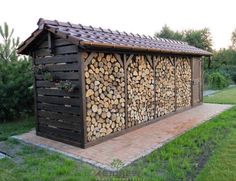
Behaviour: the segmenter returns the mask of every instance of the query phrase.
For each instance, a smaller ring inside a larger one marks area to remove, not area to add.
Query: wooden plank
[[[78,98],[66,98],[54,96],[38,96],[38,102],[53,104],[65,105],[80,106],[80,103]]]
[[[94,58],[95,54],[94,52],[91,52],[87,59],[84,61],[84,68],[85,67],[90,63],[93,58]],[[83,61],[82,59],[79,61]]]
[[[37,91],[38,94],[44,95],[48,95],[61,96],[67,96],[74,97],[78,97],[81,96],[77,93],[79,92],[67,92],[63,90],[56,89],[52,89],[38,88]]]
[[[50,134],[51,133],[46,133],[41,131],[37,131],[36,133],[39,137],[40,136],[50,139],[62,142],[68,144],[76,146],[81,147],[81,144],[80,140],[74,140],[66,138],[58,137],[58,135]]]
[[[45,49],[39,49],[35,51],[35,55],[38,57],[50,56],[51,54],[48,48],[43,48]]]
[[[62,105],[48,104],[46,104],[38,103],[38,110],[42,110],[55,112],[68,113],[79,115],[80,115],[79,109],[81,108],[79,107],[66,107]]]
[[[78,51],[78,47],[75,45],[67,45],[69,46],[55,47],[55,49],[54,53],[57,55],[68,54],[77,53]]]
[[[42,124],[54,126],[60,128],[66,129],[74,131],[78,131],[75,125],[69,124],[66,122],[56,120],[43,118],[39,117],[39,123]]]
[[[123,68],[124,66],[124,64],[122,60],[120,55],[118,54],[114,54],[115,57],[118,61]]]
[[[36,85],[38,88],[43,87],[48,88],[57,87],[57,83],[49,81],[41,80],[37,80],[36,83]],[[79,81],[75,81],[71,80],[69,81],[73,84],[79,85]],[[59,81],[63,83],[64,82],[66,81]]]
[[[87,142],[87,130],[86,113],[86,105],[85,88],[85,77],[84,73],[85,67],[85,63],[82,59],[82,56],[80,52],[78,55],[78,65],[80,76],[79,75],[80,79],[79,78],[80,83],[79,84],[81,88],[80,95],[81,104],[81,108],[79,112],[82,119],[81,134],[82,135],[81,137],[82,147],[85,147],[85,145]],[[90,56],[92,54],[91,52]]]
[[[203,59],[200,58],[200,63],[201,61],[200,65],[201,71],[201,77],[200,75],[201,79],[200,83],[201,81],[201,98],[200,102],[203,102],[203,97],[204,83],[204,70],[203,72],[204,68],[204,64]]]
[[[174,64],[174,88],[175,102],[175,111],[177,111],[177,89],[176,78],[176,74],[177,62],[177,58],[174,58],[173,62]]]
[[[157,106],[157,101],[156,96],[157,98],[156,93],[157,82],[156,69],[156,57],[153,56],[153,62],[152,60],[153,64],[153,72],[154,76],[153,74],[154,80],[154,118],[158,117],[157,116],[156,112]]]
[[[60,55],[58,56],[51,57],[37,58],[35,59],[35,63],[36,65],[41,64],[48,64],[63,63],[73,62],[77,62],[77,58],[76,55],[68,55],[64,56]]]
[[[149,64],[152,68],[154,68],[153,64],[154,66],[153,61],[153,60],[151,56],[150,55],[146,55],[146,58]]]
[[[64,113],[52,112],[39,110],[38,112],[38,116],[40,117],[53,119],[57,120],[61,119],[65,121],[69,124],[76,125],[76,126],[81,125],[82,122],[81,117],[80,115],[75,115]]]
[[[53,47],[54,49],[53,45],[53,42],[52,33],[50,32],[48,32],[48,48],[51,55],[53,52]]]
[[[63,46],[72,45],[70,42],[66,41],[65,40],[60,38],[61,39],[54,39],[54,46],[56,47]],[[44,41],[40,46],[37,47],[39,48],[48,48],[48,41]]]
[[[51,72],[52,77],[56,80],[66,80],[70,79],[71,80],[75,80],[79,78],[79,76],[78,72]],[[36,74],[36,79],[39,80],[44,80],[44,78],[42,74]]]
[[[81,136],[80,135],[82,134],[78,133],[74,133],[74,132],[63,129],[61,129],[49,127],[47,125],[43,124],[39,124],[39,130],[43,132],[44,133],[51,135],[56,135],[61,138],[65,138],[74,140],[79,141],[81,140]]]
[[[38,95],[37,92],[36,82],[35,71],[34,74],[33,80],[34,94],[34,111],[36,123],[35,122],[36,129],[36,133],[38,130],[39,123],[38,119],[38,115],[37,100]],[[35,65],[35,54],[32,54],[33,60],[33,65]]]
[[[133,56],[134,58],[134,54],[131,54],[128,58],[125,65],[125,69],[129,67],[127,66],[131,63]]]
[[[128,69],[127,62],[127,55],[125,54],[123,55],[124,59],[124,66],[125,64],[124,68],[125,66],[124,70],[124,74],[125,78],[124,77],[125,81],[125,129],[129,128],[128,127],[128,74],[127,67]]]
[[[77,63],[72,63],[68,64],[57,64],[47,65],[43,66],[43,69],[45,69],[49,71],[78,71],[78,67]]]

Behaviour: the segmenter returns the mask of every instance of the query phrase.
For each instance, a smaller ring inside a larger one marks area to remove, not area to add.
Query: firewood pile
[[[144,56],[134,56],[131,63],[128,66],[128,121],[128,127],[131,127],[140,123],[150,120],[154,119],[154,75],[153,70],[151,66]]]
[[[109,54],[99,53],[100,54],[95,54],[90,63],[85,67],[85,71],[86,107],[87,135],[88,141],[92,141],[98,138],[112,133],[118,131],[120,131],[125,128],[125,90],[124,69],[114,55]]]
[[[177,109],[180,108],[184,108],[190,106],[191,106],[191,71],[190,60],[189,60],[185,58],[178,58],[176,62],[176,93]]]
[[[156,70],[156,102],[157,100],[156,115],[159,117],[174,111],[175,109],[175,71],[174,62],[173,58],[167,57],[161,57],[157,63]]]

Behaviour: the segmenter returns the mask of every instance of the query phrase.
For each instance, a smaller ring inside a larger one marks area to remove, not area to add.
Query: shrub
[[[233,82],[236,83],[236,66],[234,65],[229,65],[225,66],[221,68],[220,69],[221,72],[226,72]]]
[[[31,61],[26,59],[22,59],[24,60],[9,62],[0,62],[0,118],[0,122],[14,119],[21,115],[32,111],[33,99],[32,80]]]
[[[32,111],[33,100],[32,85],[32,79],[31,62],[28,58],[19,56],[16,51],[19,44],[19,38],[14,38],[13,35],[14,30],[8,27],[7,23],[4,23],[4,25],[0,27],[0,87],[0,122],[11,120],[20,116],[25,113]]]
[[[214,89],[222,89],[228,86],[229,85],[229,81],[226,76],[225,77],[222,73],[218,72],[214,72],[209,74],[208,73],[207,81],[209,88]]]

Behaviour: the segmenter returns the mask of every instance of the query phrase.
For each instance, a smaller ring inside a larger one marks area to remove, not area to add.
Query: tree
[[[4,25],[0,27],[0,123],[6,121],[14,119],[24,115],[27,113],[32,112],[33,104],[33,78],[31,66],[31,60],[27,57],[18,55],[16,50],[19,44],[19,38],[13,38],[13,34],[14,30],[8,27],[7,23],[4,23]]]
[[[183,41],[189,42],[188,43],[188,44],[194,46],[198,48],[204,49],[204,50],[212,52],[212,39],[211,34],[208,28],[203,28],[205,29],[197,30],[188,30],[184,32]]]
[[[235,51],[236,49],[236,28],[232,33],[231,39],[232,43],[232,47]]]
[[[156,37],[173,39],[176,40],[178,40],[186,42],[190,45],[194,46],[198,48],[204,49],[204,50],[212,52],[212,40],[211,33],[208,28],[206,28],[199,30],[185,30],[181,32],[172,30],[166,25],[164,25],[161,31],[156,33],[155,34]],[[208,64],[205,66],[210,69],[211,67],[211,59],[208,59]]]
[[[10,61],[17,60],[18,56],[16,50],[19,44],[19,37],[15,38],[12,37],[14,32],[14,29],[9,29],[9,25],[8,27],[7,23],[3,23],[5,24],[2,26],[0,26],[0,34],[3,41],[4,42],[0,43],[0,59],[4,61]]]
[[[183,34],[180,32],[176,31],[176,32],[172,30],[166,25],[165,24],[162,28],[162,30],[158,33],[159,32],[155,33],[156,38],[157,37],[171,39],[178,40],[182,40],[183,38]]]

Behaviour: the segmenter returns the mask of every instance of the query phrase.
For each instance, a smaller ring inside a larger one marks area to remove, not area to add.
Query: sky
[[[97,27],[109,28],[113,30],[117,30],[154,36],[155,32],[160,31],[162,27],[166,24],[172,29],[178,31],[189,29],[198,29],[209,28],[212,34],[213,44],[213,48],[217,50],[221,48],[227,48],[231,43],[231,35],[234,29],[236,29],[236,0],[149,0],[77,0],[37,0],[6,0],[1,2],[0,13],[0,26],[5,22],[7,22],[9,26],[15,29],[14,35],[20,37],[21,41],[25,40],[37,27],[37,22],[39,18],[69,22],[78,23],[85,25],[91,25]]]

